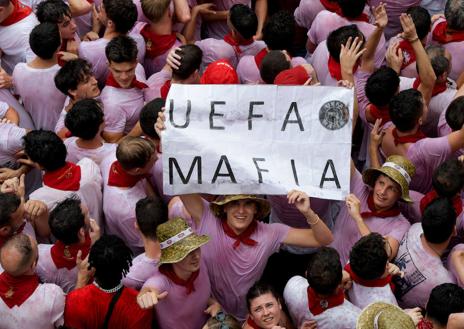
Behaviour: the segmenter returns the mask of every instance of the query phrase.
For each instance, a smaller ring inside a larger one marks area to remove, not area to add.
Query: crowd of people
[[[302,0],[298,1],[238,0],[0,0],[0,329],[47,328],[273,329],[464,329],[464,61],[459,55],[464,49],[464,0]],[[255,89],[257,84],[350,88],[354,97],[350,193],[343,202],[314,198],[299,190],[289,190],[287,195],[219,195],[191,194],[172,196],[163,193],[163,150],[171,146],[161,140],[166,129],[164,107],[172,84],[243,84]]]

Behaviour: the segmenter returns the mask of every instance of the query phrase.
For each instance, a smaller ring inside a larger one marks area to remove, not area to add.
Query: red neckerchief
[[[432,97],[444,92],[445,91],[447,90],[447,85],[446,80],[445,82],[435,83],[434,87],[432,91]],[[413,88],[415,89],[419,89],[418,88],[421,83],[421,82],[420,78],[416,78],[413,84]]]
[[[227,43],[232,46],[236,54],[237,55],[239,55],[243,52],[242,51],[239,46],[246,46],[251,44],[254,42],[253,38],[251,38],[247,40],[242,39],[241,42],[237,41],[232,35],[230,32],[226,35],[225,35],[223,40]]]
[[[339,5],[336,1],[326,0],[320,0],[320,3],[324,6],[326,10],[333,12],[337,12],[336,13],[341,11],[341,9]]]
[[[432,36],[433,40],[437,41],[442,44],[446,43],[464,41],[464,31],[452,31],[448,30],[447,23],[448,22],[444,21],[438,24],[437,24],[432,32]]]
[[[125,188],[134,186],[141,180],[147,177],[147,175],[131,175],[126,172],[122,167],[118,160],[112,163],[110,168],[108,180],[108,185],[111,186],[121,187]]]
[[[194,291],[195,291],[194,282],[197,278],[199,275],[199,270],[193,272],[189,278],[189,279],[185,280],[178,277],[174,270],[172,266],[172,264],[164,264],[159,267],[159,271],[164,275],[170,279],[173,283],[177,285],[183,286],[187,289],[186,294],[188,295]]]
[[[421,214],[423,214],[425,210],[426,207],[433,201],[439,197],[438,193],[434,190],[433,190],[429,192],[421,199],[420,204],[420,208]],[[454,196],[451,200],[453,204],[453,207],[456,213],[456,216],[459,216],[462,212],[463,208],[463,204],[462,199],[458,196]]]
[[[329,56],[328,65],[329,72],[332,78],[336,79],[338,81],[342,80],[341,68],[341,64],[335,60],[332,56]],[[359,65],[358,61],[353,68],[353,72],[354,74],[357,70]]]
[[[353,272],[349,263],[345,266],[344,270],[348,272],[350,275],[352,280],[357,283],[365,287],[383,287],[389,284],[391,289],[394,293],[395,287],[392,281],[392,275],[388,275],[384,278],[380,278],[371,280],[366,280],[361,278]]]
[[[331,308],[338,306],[344,303],[345,298],[344,294],[343,289],[338,289],[337,293],[326,298],[319,297],[312,287],[307,287],[307,294],[309,311],[315,316],[316,316]]]
[[[255,62],[258,68],[259,69],[261,65],[262,61],[264,58],[268,53],[268,52],[267,48],[264,48],[260,51],[254,56]]]
[[[416,62],[416,57],[415,53],[411,44],[408,40],[402,40],[399,44],[399,48],[402,50],[403,54],[403,62],[401,68],[402,69],[403,69],[412,63]]]
[[[23,223],[13,234],[14,235],[22,233],[22,232],[24,229],[27,222],[25,220]],[[1,237],[0,235],[0,249],[3,246],[6,241],[8,241],[11,236],[5,237]]]
[[[382,120],[381,125],[385,124],[387,122],[391,121],[391,119],[389,113],[389,107],[388,105],[380,107],[377,106],[371,103],[367,105],[366,111],[369,111],[370,115],[374,118],[374,123],[376,119],[380,119]]]
[[[160,90],[160,94],[161,98],[166,99],[170,89],[171,85],[171,80],[167,80],[161,87]]]
[[[428,320],[427,320],[424,318],[422,318],[417,325],[417,329],[432,329],[434,328],[433,323]]]
[[[225,234],[235,240],[233,244],[233,248],[236,249],[239,247],[240,243],[242,243],[249,246],[253,246],[257,245],[258,242],[250,238],[250,237],[255,231],[257,227],[257,223],[254,219],[250,224],[245,231],[238,235],[233,231],[227,223],[226,220],[222,220],[221,222]]]
[[[13,12],[5,19],[0,23],[0,26],[7,26],[12,25],[20,21],[25,18],[31,14],[32,10],[31,8],[23,4],[18,0],[11,0],[11,2],[14,6]]]
[[[394,143],[396,147],[399,144],[414,143],[426,137],[423,132],[419,130],[415,133],[410,135],[402,136],[400,137],[397,132],[398,131],[395,127],[392,131],[393,139],[394,137]]]
[[[374,217],[385,218],[398,216],[400,214],[400,210],[397,204],[396,204],[391,208],[387,210],[378,212],[375,208],[375,206],[373,198],[373,192],[370,192],[370,193],[368,197],[367,204],[370,211],[362,212],[360,216],[364,219],[371,217]]]
[[[59,51],[66,52],[67,52],[67,45],[69,40],[70,42],[70,39],[62,39],[62,43]],[[63,59],[62,61],[63,54],[60,54],[60,52],[57,56],[58,61],[58,65],[61,67],[63,67],[66,62]]]
[[[136,79],[136,77],[134,77],[134,78],[131,83],[131,84],[128,89],[132,88],[136,88],[141,90],[149,87],[148,86],[148,85]],[[122,88],[118,82],[116,81],[111,72],[110,72],[107,78],[106,82],[106,86],[109,86],[117,88]]]
[[[91,241],[89,233],[86,233],[84,243],[77,243],[70,245],[66,245],[60,241],[56,241],[51,250],[51,256],[53,261],[55,265],[58,269],[62,268],[66,268],[69,270],[73,269],[76,265],[76,260],[78,251],[81,250],[82,254],[80,259],[84,259],[88,254],[90,250],[91,245]]]
[[[150,58],[154,58],[159,56],[165,53],[174,46],[177,38],[175,31],[170,34],[164,35],[157,34],[151,31],[150,30],[150,25],[146,24],[140,32],[144,39],[146,44],[146,56]]]
[[[254,329],[261,329],[249,316],[247,320],[247,325]]]
[[[45,172],[43,176],[43,181],[44,185],[48,186],[55,189],[66,191],[75,191],[79,190],[80,186],[81,174],[81,167],[75,164],[70,162],[66,162],[64,166],[59,169],[52,171]]]
[[[4,302],[10,309],[16,306],[21,306],[35,291],[39,284],[39,279],[36,274],[30,275],[23,275],[15,277],[10,275],[5,270],[0,276],[0,296]]]

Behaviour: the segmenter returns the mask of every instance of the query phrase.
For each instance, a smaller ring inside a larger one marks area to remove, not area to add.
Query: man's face
[[[376,210],[381,211],[388,210],[398,201],[401,196],[401,187],[395,182],[388,177],[384,175],[379,175],[375,182],[373,193],[373,197],[374,203]]]
[[[61,36],[63,40],[69,40],[74,39],[75,34],[77,30],[77,26],[74,20],[71,16],[63,16],[63,19],[58,25]]]
[[[137,65],[137,61],[130,62],[117,63],[110,61],[109,68],[114,78],[119,85],[123,88],[130,88],[131,83],[135,77],[135,70]]]
[[[178,267],[181,271],[190,272],[192,273],[197,271],[200,267],[201,254],[201,250],[202,249],[198,248],[188,254],[184,259],[177,263],[173,264],[173,266]]]
[[[79,100],[89,98],[94,98],[100,95],[100,90],[98,86],[98,83],[96,79],[93,75],[94,74],[90,74],[85,77],[83,81],[79,82],[75,91],[70,91],[73,96],[75,100]]]
[[[238,200],[232,201],[224,205],[224,211],[227,217],[227,223],[237,235],[243,232],[247,229],[254,219],[257,212],[257,207],[256,202],[250,199],[244,199],[242,200]]]

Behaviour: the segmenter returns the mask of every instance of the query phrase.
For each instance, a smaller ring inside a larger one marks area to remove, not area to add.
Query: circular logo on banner
[[[336,130],[340,129],[346,125],[349,119],[349,111],[347,106],[343,102],[335,100],[324,103],[319,112],[319,118],[321,125],[330,130]]]

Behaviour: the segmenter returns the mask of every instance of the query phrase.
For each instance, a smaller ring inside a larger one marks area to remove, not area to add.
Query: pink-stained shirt
[[[53,130],[57,122],[65,100],[66,96],[57,89],[54,82],[54,78],[60,67],[58,64],[46,69],[39,69],[33,68],[24,63],[18,63],[14,69],[12,77],[15,91],[21,98],[24,104],[24,108],[30,115],[35,125],[36,129]]]
[[[9,89],[0,89],[0,101],[7,103],[10,106],[15,109],[15,110],[18,114],[20,120],[18,126],[24,128],[33,130],[34,129],[35,129],[32,119],[29,114],[13,95]]]
[[[229,28],[225,19],[220,21],[210,22],[206,22],[206,35],[211,38],[221,39],[229,32]],[[235,4],[242,4],[251,7],[251,0],[216,0],[212,1],[215,4],[214,11],[227,11]]]
[[[159,259],[154,259],[147,257],[145,253],[139,255],[132,260],[132,264],[127,275],[123,278],[122,283],[127,287],[134,288],[132,289],[140,290],[144,284],[157,270],[159,263]]]
[[[427,9],[431,16],[432,15],[438,14],[440,13],[444,13],[444,10],[446,1],[444,0],[422,0],[420,6],[426,9]]]
[[[294,10],[294,16],[297,24],[301,27],[303,27],[309,30],[311,27],[313,21],[317,15],[321,11],[326,9],[319,0],[301,0],[298,7]]]
[[[148,102],[156,98],[157,98],[161,97],[160,90],[160,89],[164,84],[167,80],[170,80],[172,76],[172,72],[170,70],[163,68],[163,69],[156,73],[150,76],[147,81],[148,89],[147,87],[144,91],[144,97],[146,102]]]
[[[60,287],[54,284],[46,284],[40,284],[33,293],[24,303],[19,306],[15,306],[10,309],[0,298],[0,317],[1,321],[0,328],[5,329],[33,328],[42,329],[52,329],[56,328],[64,323],[63,317],[65,302],[65,295]]]
[[[462,281],[464,278],[460,278],[457,271],[456,264],[453,264],[451,260],[451,255],[455,252],[460,252],[464,251],[464,244],[460,244],[456,245],[451,251],[447,259],[447,268],[451,273],[454,277],[456,281],[456,284],[460,286],[462,288],[464,288],[464,281]]]
[[[26,130],[15,125],[11,123],[0,123],[0,166],[6,166],[11,168],[11,164],[12,165],[16,164],[16,159],[15,154],[19,151],[23,149],[23,143],[22,139],[26,134]]]
[[[151,184],[156,190],[158,194],[163,200],[167,205],[172,198],[172,196],[166,195],[164,194],[163,189],[163,174],[162,159],[162,155],[161,153],[157,153],[157,157],[158,157],[152,168],[150,172],[151,175],[149,179]]]
[[[377,302],[383,302],[395,305],[398,305],[397,301],[389,284],[382,287],[367,287],[359,284],[353,281],[352,286],[348,291],[348,295],[351,302],[355,305],[361,309],[363,309],[372,303]]]
[[[76,137],[68,137],[64,142],[67,149],[67,156],[66,160],[75,163],[79,161],[84,158],[89,158],[93,161],[98,165],[100,165],[103,159],[116,152],[117,144],[111,143],[107,143],[103,142],[102,146],[95,149],[88,149],[79,147],[76,142],[78,138]]]
[[[428,252],[424,248],[421,241],[421,237],[423,233],[421,223],[415,223],[410,229],[404,237],[400,244],[399,250],[394,262],[405,274],[403,278],[398,278],[395,280],[396,290],[399,305],[403,308],[413,308],[418,306],[424,308],[430,295],[431,290],[437,285],[448,282],[455,283],[453,276],[447,270],[443,265],[441,260],[438,256]]]
[[[353,245],[362,237],[355,222],[351,217],[345,205],[342,205],[333,230],[334,240],[331,246],[337,250],[340,256],[341,265],[345,265],[349,259],[349,254]],[[409,223],[404,216],[400,215],[386,218],[372,217],[364,219],[364,222],[368,227],[371,232],[376,232],[382,235],[391,237],[399,242],[410,227]],[[355,196],[359,198],[361,206],[360,212],[369,211],[367,204],[368,197],[370,193],[370,187],[365,185],[359,172],[356,169],[351,178],[350,190]]]
[[[446,109],[441,112],[438,122],[437,129],[437,133],[439,137],[447,136],[448,135],[453,132],[452,130],[446,121]],[[464,155],[464,149],[459,149],[455,154],[456,157],[459,157],[460,155]]]
[[[162,274],[157,270],[146,282],[142,287],[154,287],[159,293],[167,291],[168,295],[163,299],[159,301],[155,308],[155,314],[160,329],[191,329],[196,328],[201,329],[209,317],[204,312],[208,307],[208,300],[211,295],[211,286],[207,268],[202,260],[200,267],[198,276],[194,282],[194,291],[187,295],[185,287],[173,283],[169,278]]]
[[[316,320],[318,329],[352,329],[356,328],[357,319],[362,310],[357,307],[345,299],[343,304],[326,310],[322,313],[315,316],[310,311],[308,305],[308,300],[307,289],[309,285],[308,281],[303,276],[294,276],[286,284],[283,294],[284,299],[293,322],[300,328],[305,321],[312,320]]]

